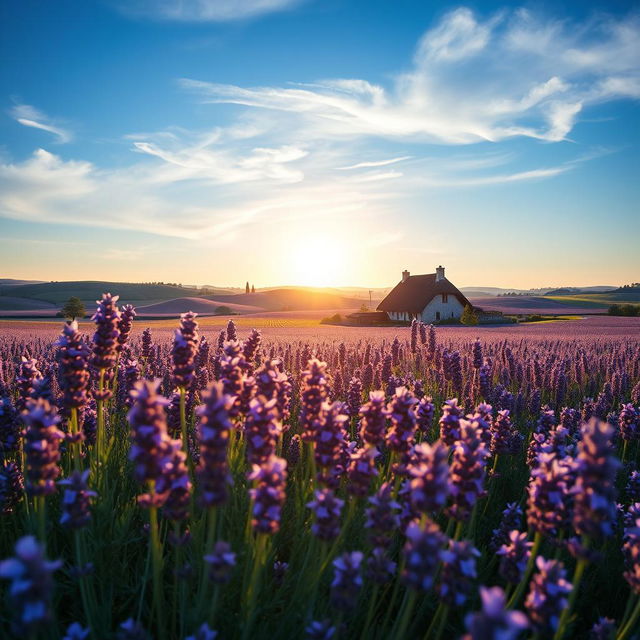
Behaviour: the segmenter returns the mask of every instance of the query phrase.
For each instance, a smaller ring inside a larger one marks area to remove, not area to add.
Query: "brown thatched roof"
[[[430,274],[410,276],[403,282],[398,283],[390,293],[382,300],[376,309],[384,311],[420,313],[434,297],[443,293],[455,296],[463,306],[470,304],[466,297],[446,278],[436,281],[436,274]]]

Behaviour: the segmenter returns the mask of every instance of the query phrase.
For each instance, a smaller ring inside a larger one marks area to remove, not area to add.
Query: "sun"
[[[333,235],[327,233],[319,234],[314,234],[312,238],[306,235],[298,240],[296,248],[292,251],[292,270],[290,279],[292,284],[300,286],[327,287],[344,285],[349,279],[348,265],[349,261],[349,255],[344,243]]]

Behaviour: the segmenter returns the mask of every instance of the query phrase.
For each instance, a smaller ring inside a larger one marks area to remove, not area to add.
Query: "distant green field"
[[[582,307],[605,308],[613,304],[640,304],[640,292],[631,293],[609,293],[587,294],[552,296],[544,296],[544,298],[557,301],[567,305],[572,305]]]
[[[198,295],[198,290],[192,288],[167,285],[124,283],[96,281],[81,281],[77,282],[54,282],[13,286],[0,286],[0,297],[26,298],[45,301],[55,304],[61,304],[67,301],[71,296],[75,296],[87,303],[92,304],[105,292],[109,292],[119,295],[122,302],[154,302],[181,297]],[[225,290],[220,290],[220,293],[230,293]],[[208,293],[217,293],[210,289]]]

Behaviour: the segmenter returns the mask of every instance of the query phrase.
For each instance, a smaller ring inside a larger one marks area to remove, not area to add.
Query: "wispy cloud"
[[[10,115],[19,123],[25,126],[45,131],[56,136],[59,142],[64,143],[70,142],[72,138],[71,132],[66,129],[56,125],[49,117],[31,105],[23,104],[16,104],[10,111]]]
[[[304,0],[126,0],[113,0],[113,4],[124,13],[129,15],[160,20],[167,20],[187,22],[220,22],[247,19],[274,12],[289,9],[301,3]]]
[[[580,112],[588,105],[622,97],[637,97],[640,91],[640,18],[635,16],[619,21],[611,20],[575,25],[564,22],[538,19],[527,11],[501,12],[483,21],[466,7],[446,14],[438,25],[424,34],[417,46],[411,71],[397,75],[390,86],[375,85],[364,79],[333,79],[312,85],[247,87],[183,79],[182,86],[197,93],[204,102],[235,104],[285,113],[290,121],[295,117],[308,134],[317,137],[377,136],[417,144],[428,142],[457,145],[519,137],[526,137],[555,142],[566,139],[574,127]]]
[[[376,221],[375,232],[396,242],[410,232],[397,226],[404,202],[420,203],[431,190],[462,187],[481,188],[557,178],[590,159],[581,147],[575,159],[557,160],[555,144],[570,138],[578,118],[594,104],[616,99],[640,97],[637,43],[640,39],[640,22],[635,18],[577,25],[540,19],[525,11],[500,12],[483,19],[466,8],[449,13],[419,40],[408,72],[398,73],[386,87],[359,78],[322,80],[315,83],[251,88],[184,79],[181,83],[207,104],[228,103],[244,106],[228,125],[195,131],[171,126],[162,131],[125,135],[132,152],[126,164],[108,169],[39,149],[25,161],[0,163],[0,216],[23,220],[109,227],[222,244],[236,242],[243,232],[306,225],[326,219]],[[11,115],[65,139],[66,132],[32,107],[18,105]],[[517,146],[502,141],[522,137]],[[214,106],[211,121],[218,123]],[[536,155],[526,155],[532,144]]]
[[[339,167],[338,170],[352,170],[364,168],[368,168],[385,166],[411,159],[412,156],[403,156],[385,160],[375,161],[368,161],[360,162],[356,164],[348,166],[343,167]]]

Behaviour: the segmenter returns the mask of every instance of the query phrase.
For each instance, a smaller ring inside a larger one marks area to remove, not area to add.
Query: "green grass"
[[[640,294],[637,292],[613,293],[586,294],[553,296],[545,296],[541,299],[553,300],[568,305],[572,305],[581,307],[606,308],[612,304],[625,303],[640,303]]]

